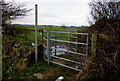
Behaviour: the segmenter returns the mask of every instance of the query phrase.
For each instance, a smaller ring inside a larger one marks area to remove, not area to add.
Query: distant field
[[[34,43],[35,41],[35,28],[18,28],[17,32],[18,31],[23,31],[23,33],[17,33],[15,34],[15,38],[19,40],[24,40],[24,39]],[[49,28],[38,28],[38,30],[42,30],[40,29],[47,30],[51,30],[61,32],[71,32],[76,33],[78,31],[82,32],[88,28],[83,28],[85,27],[81,28],[72,28],[74,27],[70,28],[72,27],[68,28],[69,27],[65,28],[61,28],[55,27],[57,28],[53,27],[55,28],[51,27],[53,28],[47,27]],[[54,36],[56,35],[57,36],[62,36],[60,37],[57,37],[58,40],[68,40],[68,38],[66,37],[62,37],[63,36],[69,36],[67,35],[72,36],[73,36],[73,34],[61,33],[51,33],[53,37]],[[38,43],[41,43],[41,35],[39,31],[38,34]],[[47,33],[45,31],[44,36],[45,37],[47,37]],[[53,38],[54,40],[54,37]]]
[[[76,27],[77,28],[69,27],[64,28],[52,27],[53,28],[47,27],[48,28],[43,27],[45,28],[38,28],[38,30],[41,29],[47,30],[51,30],[64,31],[75,31],[73,30],[83,31],[87,29],[87,26],[86,28],[84,27],[79,28],[81,27],[78,28]],[[27,29],[34,30],[36,28],[25,28]]]

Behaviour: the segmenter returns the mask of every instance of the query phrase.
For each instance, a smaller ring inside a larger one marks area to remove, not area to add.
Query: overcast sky
[[[38,24],[41,25],[62,25],[75,26],[88,25],[88,19],[90,12],[89,6],[88,3],[92,0],[15,0],[15,2],[19,3],[23,3],[25,4],[27,8],[32,8],[33,10],[27,14],[29,15],[25,17],[24,18],[15,20],[15,22],[13,23],[20,24],[34,24],[35,20],[35,7],[34,9],[35,4],[38,4]],[[10,1],[12,0],[7,0]]]

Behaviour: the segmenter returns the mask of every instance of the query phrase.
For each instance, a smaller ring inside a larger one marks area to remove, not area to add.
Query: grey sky
[[[35,13],[34,8],[35,4],[38,4],[38,22],[39,20],[38,24],[43,25],[64,25],[62,24],[72,26],[74,25],[75,26],[88,25],[88,19],[87,21],[89,14],[90,9],[89,11],[88,1],[89,2],[92,0],[27,0],[29,1],[21,0],[16,0],[14,1],[18,3],[22,3],[26,4],[27,9],[28,8],[32,8],[33,10],[25,17],[17,20],[13,23],[26,24],[34,24],[35,19],[34,18]],[[10,1],[12,0],[7,0]]]

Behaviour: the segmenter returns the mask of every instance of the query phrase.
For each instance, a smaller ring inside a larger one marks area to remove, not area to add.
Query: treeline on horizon
[[[90,27],[88,26],[82,26],[84,25],[80,26],[67,26],[63,25],[59,26],[55,25],[38,25],[38,27],[45,28],[43,27],[48,28],[52,28],[56,27],[61,28],[73,28],[86,27]],[[23,28],[34,28],[35,26],[36,25],[28,24],[9,24],[10,27],[15,27],[20,28],[18,27]]]

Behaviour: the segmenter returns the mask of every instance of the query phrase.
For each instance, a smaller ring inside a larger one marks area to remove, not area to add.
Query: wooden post
[[[92,51],[91,49],[92,45],[92,39],[91,41],[92,37],[92,34],[89,34],[88,32],[87,41],[87,56],[90,56]]]
[[[24,32],[25,39],[27,39],[26,33],[26,29],[25,27]]]
[[[43,29],[40,29],[40,33],[41,39],[40,40],[42,45],[44,40],[43,39],[44,36]]]
[[[97,49],[96,51],[97,47],[97,43],[98,33],[97,31],[93,34],[92,35],[92,45],[91,43],[92,48],[91,46],[92,57],[95,57],[96,55]]]
[[[87,44],[86,53],[88,57],[89,51],[89,33],[87,36],[87,42],[86,40]]]
[[[14,27],[13,29],[13,36],[15,36],[17,29],[16,31]]]

